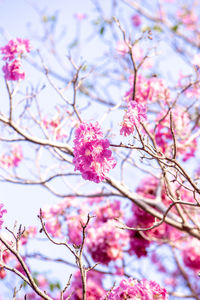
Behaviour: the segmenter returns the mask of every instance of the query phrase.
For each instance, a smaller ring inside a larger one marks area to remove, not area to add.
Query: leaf
[[[160,26],[156,25],[153,27],[153,31],[154,30],[158,32],[163,32],[163,30]]]
[[[177,32],[178,28],[178,25],[174,25],[171,29],[172,31]]]
[[[105,27],[103,25],[100,30],[100,34],[103,35],[105,30]]]

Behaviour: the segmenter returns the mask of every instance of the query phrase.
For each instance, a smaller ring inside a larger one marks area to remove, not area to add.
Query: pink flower
[[[83,123],[79,125],[75,132],[74,147],[74,157],[73,162],[75,166],[75,170],[79,170],[81,172],[83,179],[93,181],[97,183],[101,182],[106,176],[110,169],[115,168],[116,162],[112,156],[112,152],[108,149],[110,144],[107,139],[102,139],[103,135],[97,121],[94,126],[92,123]]]
[[[2,215],[8,211],[4,209],[2,209],[4,205],[2,204],[0,204],[0,230],[2,227],[3,221],[2,217],[4,216]]]
[[[104,295],[105,291],[103,288],[102,283],[103,275],[97,272],[93,271],[89,271],[87,274],[87,289],[86,296],[87,300],[95,300],[99,299]],[[82,282],[81,278],[80,271],[77,271],[74,276],[74,278],[72,282],[70,290],[64,295],[66,300],[67,296],[71,295],[70,299],[73,300],[81,300],[82,298]]]
[[[135,254],[138,257],[146,256],[147,254],[147,250],[146,250],[150,244],[150,241],[141,236],[140,232],[135,230],[129,230],[128,233],[129,233],[130,241],[130,247],[128,251],[129,254],[131,255]],[[132,218],[128,221],[127,225],[130,227],[135,228],[137,227],[137,225],[135,221],[134,218]]]
[[[141,19],[139,15],[137,14],[136,14],[131,17],[132,25],[136,27],[139,27],[141,24]]]
[[[200,241],[193,238],[189,240],[188,241],[186,245],[185,244],[182,252],[183,260],[186,266],[194,270],[200,270]]]
[[[107,296],[107,298],[106,299],[111,300],[121,300],[130,299],[153,300],[157,299],[162,300],[167,300],[168,298],[167,291],[154,281],[141,280],[140,282],[131,278],[127,278],[129,279],[122,279],[118,287],[116,287],[101,299],[105,299],[105,296]]]
[[[127,44],[126,43],[122,41],[118,41],[117,44],[116,50],[118,54],[122,55],[123,56],[129,52],[129,48]]]
[[[149,96],[150,88],[149,80],[142,76],[143,75],[138,75],[136,79],[135,96],[135,101],[142,104],[146,103]],[[129,78],[130,89],[127,93],[126,91],[125,98],[127,102],[128,102],[133,100],[133,89],[134,79],[134,75],[131,75]]]
[[[177,11],[177,18],[185,25],[188,30],[195,30],[196,26],[197,26],[198,18],[197,14],[194,11],[190,10],[189,9],[184,7],[184,8],[181,9]]]
[[[76,13],[74,16],[76,19],[80,21],[86,18],[87,17],[86,14],[79,12],[80,13]]]
[[[11,154],[3,154],[0,158],[0,166],[6,167],[8,168],[13,167],[11,168],[18,167],[20,162],[22,161],[23,157],[22,149],[20,145],[14,145],[11,150],[10,153]]]
[[[2,69],[5,75],[5,79],[8,80],[17,81],[21,79],[24,80],[25,76],[25,72],[21,69],[22,66],[20,61],[19,59],[15,59],[10,63],[6,63],[3,67]]]
[[[140,126],[140,122],[142,122],[146,121],[146,108],[144,105],[140,104],[135,101],[131,101],[129,102],[128,103],[128,109],[125,113],[123,120],[120,125],[121,125],[121,127],[120,134],[126,136],[131,134],[134,132],[135,126]]]
[[[17,81],[21,79],[24,80],[25,76],[25,74],[23,70],[22,71],[21,58],[22,54],[26,52],[30,52],[31,50],[29,40],[23,40],[19,38],[18,38],[14,40],[10,40],[7,45],[1,48],[0,49],[2,54],[4,54],[4,60],[7,60],[6,64],[4,65],[2,69],[5,75],[5,80]]]
[[[29,40],[25,39],[23,40],[20,38],[16,38],[18,39],[10,40],[6,46],[0,48],[2,54],[4,54],[4,58],[2,59],[10,61],[15,59],[16,55],[22,54],[26,52],[30,52],[31,50],[31,48]]]
[[[151,102],[162,101],[166,103],[166,101],[170,102],[170,92],[168,88],[167,89],[164,82],[162,79],[155,77],[153,77],[149,79],[149,84],[150,88],[148,97]]]
[[[67,137],[66,131],[65,133],[63,127],[61,124],[62,120],[61,116],[60,116],[56,114],[53,118],[49,120],[46,118],[43,119],[43,123],[46,129],[48,129],[51,134],[57,139],[55,140],[61,140]]]
[[[128,244],[129,240],[129,236],[127,232],[117,227],[117,222],[113,220],[108,220],[107,222],[101,223],[99,222],[92,227],[88,229],[87,234],[87,240],[86,242],[88,250],[92,257],[95,262],[99,262],[103,264],[108,265],[112,261],[119,259],[121,259],[123,255],[123,251],[124,247]]]

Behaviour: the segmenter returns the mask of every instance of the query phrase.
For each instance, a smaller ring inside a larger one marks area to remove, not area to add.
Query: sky
[[[77,30],[74,14],[78,12],[86,14],[91,22],[95,19],[94,8],[89,0],[40,0],[0,0],[0,34],[0,47],[6,44],[7,40],[17,37],[26,38],[30,38],[30,31],[33,36],[43,34],[40,23],[40,19],[37,12],[38,9],[43,12],[42,14],[46,16],[54,16],[56,11],[59,16],[59,28],[66,32],[66,37],[61,44],[63,47],[73,41],[73,37]],[[18,225],[22,224],[24,226],[39,224],[37,216],[40,208],[47,204],[54,204],[60,201],[43,187],[33,186],[24,186],[0,182],[0,203],[4,203],[7,213],[4,218],[4,224],[12,229],[16,221]],[[94,61],[97,53],[104,50],[100,45],[96,45],[96,39],[90,45],[83,50],[82,54],[86,60],[92,58]],[[7,97],[4,88],[0,90],[0,107],[4,108]],[[54,96],[54,92],[52,90],[51,93],[45,95],[48,100],[45,104],[48,112],[51,110],[51,102]],[[59,265],[54,267],[55,271],[57,268],[57,274],[62,278],[64,274],[68,274],[70,270],[66,270],[66,266],[61,270]],[[82,31],[85,36],[90,36],[90,30],[87,25],[83,25]],[[39,81],[38,72],[32,71],[31,76],[28,80],[34,79],[35,81]],[[100,0],[105,11],[109,10],[108,4],[108,0]],[[56,252],[58,248],[50,248],[47,253],[51,254]],[[39,43],[35,39],[32,43],[34,49],[38,47]],[[39,242],[32,245],[34,251],[36,249]],[[164,43],[163,45],[163,51],[169,51]],[[65,258],[65,250],[59,250]],[[176,64],[181,64],[182,62],[176,58]],[[39,267],[39,263],[35,263],[35,267]],[[0,80],[0,84],[4,85],[3,80]],[[48,62],[53,65],[55,62]],[[0,291],[2,287],[0,281]],[[45,268],[48,267],[46,263]],[[166,65],[169,63],[166,61]],[[69,257],[67,253],[67,259]],[[1,143],[0,150],[1,152]]]

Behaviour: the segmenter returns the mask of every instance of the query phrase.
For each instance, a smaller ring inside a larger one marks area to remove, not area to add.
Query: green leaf
[[[171,29],[172,31],[177,32],[178,28],[178,25],[174,25]]]
[[[154,30],[158,32],[163,32],[163,30],[160,26],[156,25],[153,27],[153,31]]]
[[[103,25],[100,30],[100,34],[103,35],[105,30],[105,27]]]
[[[54,286],[53,282],[52,284],[51,282],[49,286],[51,291],[53,291],[55,286]]]

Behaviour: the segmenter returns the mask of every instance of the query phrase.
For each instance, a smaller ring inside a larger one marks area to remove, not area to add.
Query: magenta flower
[[[131,101],[129,102],[128,103],[128,109],[125,113],[123,120],[120,125],[121,125],[121,127],[120,134],[126,136],[131,134],[134,132],[135,126],[140,126],[140,122],[144,122],[146,119],[146,108],[144,105],[140,104],[135,101]]]
[[[131,17],[132,25],[136,27],[139,27],[141,24],[141,19],[139,15],[137,14],[136,14]]]
[[[112,261],[116,261],[118,259],[122,259],[124,247],[128,245],[129,239],[129,234],[125,231],[117,227],[118,223],[113,220],[109,220],[103,223],[97,222],[96,226],[90,227],[87,232],[87,240],[86,242],[88,250],[94,261],[107,265]]]
[[[3,60],[6,60],[11,61],[15,59],[17,55],[22,54],[26,52],[30,52],[31,50],[31,48],[29,40],[24,39],[23,41],[21,38],[16,38],[18,39],[10,40],[6,46],[0,48],[2,54],[4,54],[4,56]]]
[[[118,287],[115,287],[112,291],[107,294],[107,298],[106,299],[111,300],[117,300],[115,299],[121,300],[130,299],[153,300],[158,299],[163,300],[167,300],[168,296],[167,292],[165,288],[160,287],[160,285],[153,281],[141,280],[139,283],[138,281],[131,278],[127,278],[129,279],[123,279],[120,283]],[[105,300],[105,296],[104,295],[104,298],[100,298]]]
[[[25,77],[25,73],[22,68],[21,61],[21,55],[27,52],[30,52],[31,50],[30,44],[28,40],[23,40],[19,38],[18,38],[14,40],[10,40],[6,46],[0,48],[2,54],[4,55],[3,60],[7,60],[6,64],[4,65],[2,69],[6,80],[15,81],[22,79],[23,81]]]
[[[21,69],[21,62],[17,59],[15,60],[14,60],[10,63],[6,63],[6,65],[4,65],[2,69],[5,75],[5,79],[7,80],[18,81],[20,79],[24,80],[25,76],[25,72]]]
[[[79,125],[75,132],[74,147],[74,157],[73,162],[75,166],[75,170],[79,170],[81,172],[83,179],[93,181],[97,183],[101,182],[106,176],[110,169],[115,168],[116,162],[112,156],[112,152],[108,149],[110,144],[108,140],[102,138],[103,135],[97,121],[94,126],[92,123],[83,123]]]

